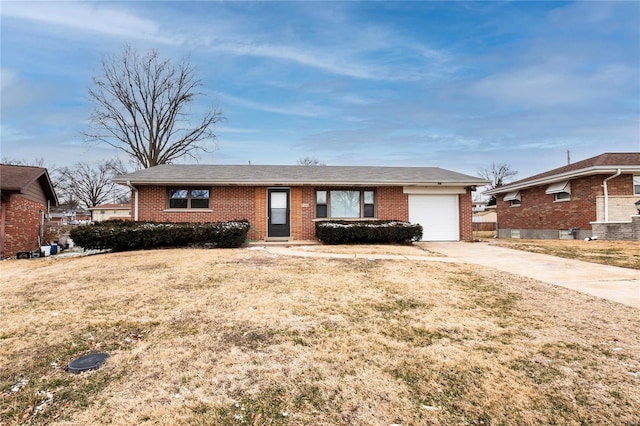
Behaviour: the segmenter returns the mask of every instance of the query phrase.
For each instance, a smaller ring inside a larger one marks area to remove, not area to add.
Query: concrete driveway
[[[419,244],[426,249],[463,262],[492,268],[575,290],[640,309],[640,271],[636,270],[592,263],[494,246],[488,243],[440,242],[424,242]]]

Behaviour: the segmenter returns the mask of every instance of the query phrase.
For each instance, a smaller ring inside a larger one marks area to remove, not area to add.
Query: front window
[[[554,201],[561,201],[570,200],[571,196],[571,194],[567,192],[560,192],[554,194]]]
[[[348,218],[360,218],[360,191],[341,191],[330,191],[330,201],[331,199],[330,211],[331,217]]]
[[[169,190],[169,208],[174,209],[182,209],[191,208],[195,209],[202,208],[209,208],[209,189],[195,188],[196,189],[174,188]]]
[[[333,190],[329,191],[321,190],[316,192],[316,218],[323,218],[345,219],[358,218],[371,218],[375,217],[375,191],[346,190]]]
[[[634,195],[640,195],[640,175],[634,175],[633,177],[633,181]]]

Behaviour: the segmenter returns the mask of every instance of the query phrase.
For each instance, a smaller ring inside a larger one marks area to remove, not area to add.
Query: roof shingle
[[[497,194],[507,192],[516,188],[523,188],[529,186],[533,186],[551,181],[556,177],[559,179],[565,179],[581,173],[600,174],[608,173],[612,170],[618,168],[636,168],[640,171],[640,152],[630,152],[626,153],[605,153],[580,161],[557,168],[538,174],[513,182],[486,192],[488,194]]]
[[[134,185],[203,184],[285,185],[418,185],[423,184],[482,185],[487,182],[483,179],[435,167],[376,167],[354,166],[286,166],[264,165],[161,165],[116,177],[113,182],[125,184],[129,181]]]

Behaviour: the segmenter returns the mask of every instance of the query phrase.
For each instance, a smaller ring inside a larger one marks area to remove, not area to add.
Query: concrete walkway
[[[264,250],[279,255],[304,257],[327,258],[393,260],[393,259],[460,263],[474,264],[492,268],[578,291],[640,309],[640,271],[636,270],[592,263],[494,246],[488,243],[440,242],[417,243],[427,250],[443,255],[439,256],[354,254],[336,254],[313,251],[305,251],[300,248],[278,247],[265,247]]]
[[[487,243],[442,242],[444,243],[419,243],[426,249],[469,263],[493,268],[518,275],[535,279],[547,283],[564,287],[640,309],[640,271],[632,269],[610,266],[540,254],[495,246]]]

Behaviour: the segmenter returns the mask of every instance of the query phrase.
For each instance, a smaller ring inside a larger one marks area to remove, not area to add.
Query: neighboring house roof
[[[251,186],[274,185],[370,185],[386,186],[397,185],[433,185],[480,186],[489,183],[483,179],[435,167],[376,167],[354,166],[287,166],[265,165],[161,165],[116,177],[113,181],[120,184],[145,185],[247,185]]]
[[[127,210],[131,209],[131,204],[100,204],[102,205],[97,205],[93,207],[89,208],[89,210],[103,210],[101,209],[108,210]]]
[[[20,193],[24,193],[27,188],[36,181],[38,180],[47,199],[51,201],[51,206],[58,206],[58,200],[48,173],[46,168],[30,166],[0,164],[0,188],[3,194]]]
[[[492,189],[484,192],[484,194],[493,195],[516,191],[523,189],[581,177],[599,174],[613,174],[620,170],[623,172],[636,172],[640,173],[640,152],[632,152],[628,153],[604,153],[594,157],[561,167]]]

